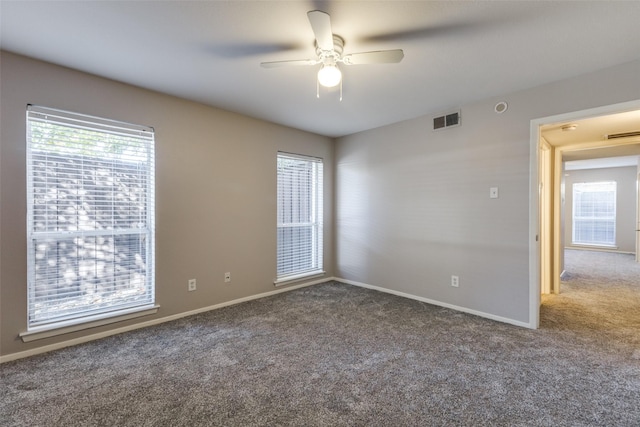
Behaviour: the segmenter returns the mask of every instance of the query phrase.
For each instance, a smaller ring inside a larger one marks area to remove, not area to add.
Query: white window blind
[[[28,328],[57,325],[62,323],[90,321],[97,316],[114,315],[137,308],[144,309],[154,305],[154,132],[151,128],[41,107],[29,106],[27,110],[27,182],[28,284]]]
[[[277,160],[277,281],[281,282],[321,273],[323,268],[323,166],[322,159],[283,153],[279,153]]]
[[[616,182],[609,181],[605,182],[573,183],[573,222],[572,239],[574,244],[606,246],[615,246],[616,222]]]

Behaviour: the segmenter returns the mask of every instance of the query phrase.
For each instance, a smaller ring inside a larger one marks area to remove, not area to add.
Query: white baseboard
[[[96,340],[118,334],[167,322],[194,315],[262,298],[297,289],[331,281],[335,281],[351,285],[378,291],[435,305],[493,320],[522,327],[536,329],[527,323],[466,308],[402,292],[337,277],[328,277],[313,281],[278,289],[225,302],[181,313],[102,332],[81,337],[16,353],[0,356],[0,364],[7,362],[40,354]]]
[[[522,327],[533,329],[537,329],[528,323],[483,312],[434,300],[394,290],[340,278],[335,278],[334,280],[339,282],[391,294],[402,297],[407,298],[450,309],[474,315],[496,321]]]
[[[635,255],[635,252],[630,251],[626,251],[620,250],[616,247],[595,246],[589,245],[570,245],[564,247],[564,249],[575,250],[588,251],[605,252],[618,253],[620,254]]]
[[[110,336],[134,330],[159,324],[175,320],[189,316],[238,304],[274,295],[317,284],[337,280],[333,277],[328,277],[313,281],[295,285],[280,288],[275,290],[233,300],[181,313],[131,325],[89,335],[16,353],[0,356],[0,364],[3,363],[28,357],[96,340]]]

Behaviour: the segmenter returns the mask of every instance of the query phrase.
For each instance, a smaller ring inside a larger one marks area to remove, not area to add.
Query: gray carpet
[[[337,283],[317,285],[70,348],[0,365],[0,426],[459,426],[640,426],[640,271],[635,263],[614,256],[597,265],[602,269],[587,275],[580,262],[593,267],[595,260],[574,260],[567,255],[568,276],[561,295],[544,298],[541,330],[533,331],[386,294]]]

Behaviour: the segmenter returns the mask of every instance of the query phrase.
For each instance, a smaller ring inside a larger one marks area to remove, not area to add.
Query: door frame
[[[640,157],[639,159],[637,170],[636,193],[636,226],[636,254],[635,259],[636,257],[636,262],[640,263]]]
[[[538,153],[539,155],[538,169],[539,177],[539,192],[538,196],[539,202],[539,227],[540,263],[540,282],[541,294],[548,294],[553,291],[553,287],[551,269],[547,264],[552,258],[552,252],[551,241],[548,237],[552,229],[552,209],[554,205],[551,199],[553,195],[553,185],[554,177],[552,171],[551,164],[553,157],[553,148],[541,135]]]
[[[530,125],[530,156],[529,223],[529,327],[535,329],[539,328],[541,293],[541,271],[542,241],[549,242],[551,250],[551,260],[546,259],[544,264],[553,274],[551,281],[553,289],[555,283],[559,284],[561,271],[561,254],[562,248],[560,236],[561,224],[561,211],[560,188],[562,173],[562,151],[618,145],[625,145],[609,141],[604,141],[597,143],[589,143],[568,147],[552,147],[552,156],[541,155],[542,148],[540,128],[545,125],[569,122],[629,111],[640,110],[640,99],[632,101],[550,116],[531,120]],[[549,197],[553,205],[552,210],[551,227],[547,227],[546,232],[542,236],[541,221],[541,206],[540,199]],[[545,174],[553,176],[553,185],[541,185],[541,170],[545,170]],[[541,169],[541,161],[547,162]]]

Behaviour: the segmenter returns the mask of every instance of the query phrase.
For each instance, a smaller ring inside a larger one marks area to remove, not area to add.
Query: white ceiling
[[[640,154],[640,136],[633,136],[608,140],[606,136],[634,132],[640,132],[640,110],[634,110],[571,121],[545,125],[541,129],[541,136],[554,147],[559,147],[563,149],[563,161],[567,161],[567,169],[578,169],[609,167],[617,167],[637,165]],[[562,129],[572,125],[574,129]]]
[[[626,156],[606,158],[592,159],[569,161],[565,162],[564,171],[576,170],[607,168],[624,167],[635,167],[638,165],[639,155],[633,156]]]
[[[552,145],[556,147],[565,147],[579,144],[594,143],[607,140],[607,135],[613,135],[630,132],[640,132],[640,110],[634,110],[566,122],[551,124],[543,126],[541,130],[542,136]],[[635,137],[634,140],[640,143],[640,137]],[[562,129],[569,126],[573,126],[573,129]]]
[[[640,57],[640,1],[615,2],[499,1],[289,1],[0,1],[0,45],[2,49],[277,123],[333,137],[340,136],[423,115],[444,112],[473,101],[496,96],[635,60]],[[323,93],[316,99],[315,67],[262,69],[259,62],[314,58],[314,37],[305,12],[318,8],[331,14],[333,32],[345,38],[345,53],[402,48],[406,56],[400,64],[344,66],[344,98],[341,103],[336,92]]]

